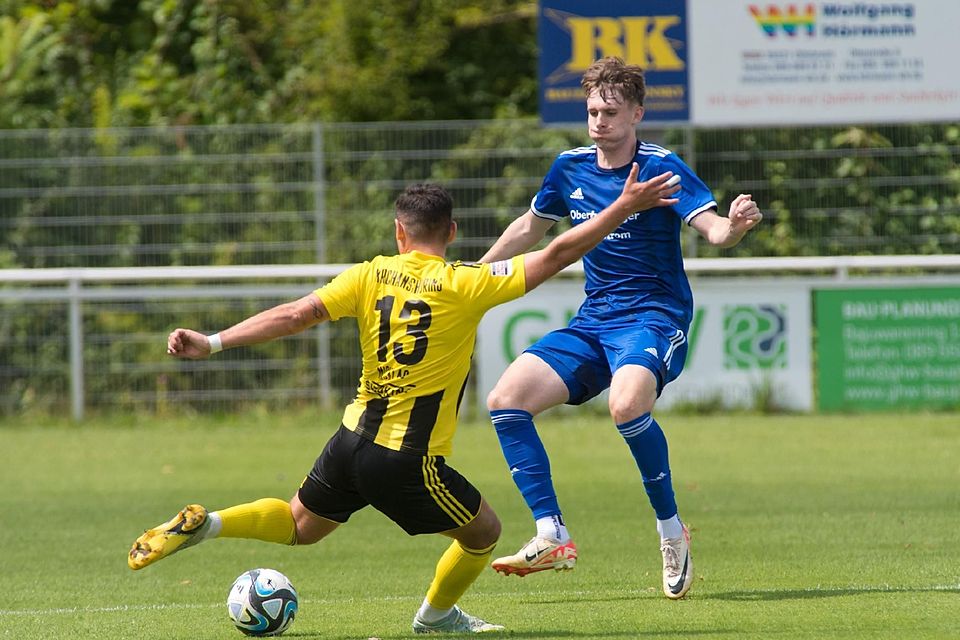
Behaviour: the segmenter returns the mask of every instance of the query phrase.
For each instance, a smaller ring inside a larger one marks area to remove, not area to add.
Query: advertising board
[[[645,68],[648,88],[644,121],[686,123],[702,126],[742,126],[944,121],[960,120],[960,75],[955,68],[960,57],[960,41],[949,27],[960,24],[960,3],[956,0],[926,0],[910,2],[766,2],[750,0],[605,0],[542,0],[539,4],[538,40],[541,118],[546,123],[581,123],[585,120],[584,97],[578,83],[583,72],[595,59],[613,55]]]
[[[951,408],[960,406],[960,287],[891,287],[887,288],[821,290],[814,293],[817,345],[819,408],[827,410],[881,410],[915,408]]]
[[[808,286],[777,284],[745,284],[749,281],[724,279],[692,284],[696,308],[688,337],[688,352],[683,374],[666,388],[658,406],[665,408],[678,403],[715,404],[730,407],[751,407],[759,396],[767,394],[776,406],[796,410],[813,409],[810,345],[810,291]],[[550,330],[564,326],[575,313],[583,297],[582,283],[575,281],[548,282],[524,297],[489,311],[480,325],[475,361],[478,374],[478,398],[481,404],[509,363],[527,347]]]

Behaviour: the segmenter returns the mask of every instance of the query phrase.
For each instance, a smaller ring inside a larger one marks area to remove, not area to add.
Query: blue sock
[[[678,514],[671,480],[667,442],[661,428],[648,412],[637,418],[617,427],[630,449],[640,470],[646,492],[659,520],[666,520]]]
[[[490,411],[492,422],[499,440],[502,451],[513,479],[533,514],[534,518],[538,518],[561,515],[550,472],[550,466],[548,457],[534,425],[532,415],[526,411],[515,409],[504,409]]]

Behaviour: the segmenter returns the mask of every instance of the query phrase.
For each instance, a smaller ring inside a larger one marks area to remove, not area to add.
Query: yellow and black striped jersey
[[[378,257],[350,268],[316,291],[333,321],[347,316],[357,318],[364,367],[356,397],[345,410],[342,424],[360,435],[390,449],[422,455],[450,455],[460,401],[464,391],[479,322],[486,310],[525,294],[525,277],[522,256],[491,264],[447,263],[442,258],[414,251],[406,254]]]

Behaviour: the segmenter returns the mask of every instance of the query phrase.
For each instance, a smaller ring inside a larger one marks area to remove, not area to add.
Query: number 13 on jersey
[[[419,363],[425,356],[428,344],[427,330],[431,323],[431,307],[423,300],[406,300],[399,311],[399,320],[404,322],[406,329],[404,334],[391,344],[392,328],[391,320],[396,297],[388,295],[376,300],[375,309],[380,313],[379,322],[377,358],[379,362],[386,362],[388,354],[392,351],[394,358],[398,364],[409,366]]]

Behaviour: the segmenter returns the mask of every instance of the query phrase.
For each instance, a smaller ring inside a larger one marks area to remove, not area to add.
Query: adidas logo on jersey
[[[583,200],[584,196],[581,188],[578,187],[569,195],[570,199]]]
[[[655,357],[659,357],[658,354],[657,349],[654,347],[649,347],[644,349],[645,352],[649,353]]]

